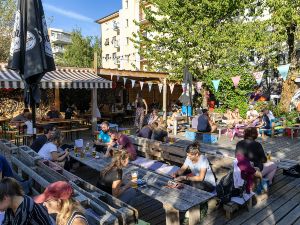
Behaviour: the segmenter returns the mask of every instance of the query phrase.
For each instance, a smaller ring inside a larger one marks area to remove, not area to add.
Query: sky
[[[94,22],[98,19],[108,15],[120,9],[122,0],[42,0],[48,27],[62,29],[66,31],[71,31],[75,28],[80,28],[84,36],[96,36],[100,37],[100,25]]]

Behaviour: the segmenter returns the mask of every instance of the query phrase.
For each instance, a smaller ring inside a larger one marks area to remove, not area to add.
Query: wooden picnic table
[[[189,211],[189,224],[194,225],[200,222],[200,205],[207,202],[216,195],[195,188],[188,185],[182,185],[185,187],[182,189],[172,189],[167,187],[168,181],[171,180],[171,177],[165,176],[137,166],[130,163],[128,167],[123,169],[124,179],[128,179],[130,177],[131,171],[137,171],[139,175],[139,178],[143,178],[146,182],[145,186],[137,188],[137,190],[153,199],[157,200],[163,204],[166,214],[166,225],[179,225],[180,223],[179,213]],[[83,158],[80,157],[80,153],[76,157],[74,151],[70,151],[70,157],[95,170],[101,171],[111,162],[111,158],[105,158],[102,156],[98,159],[93,158],[90,153]]]
[[[40,126],[42,126],[52,124],[66,123],[70,123],[70,124],[74,122],[82,122],[86,120],[82,119],[55,119],[53,120],[37,121],[36,124]]]

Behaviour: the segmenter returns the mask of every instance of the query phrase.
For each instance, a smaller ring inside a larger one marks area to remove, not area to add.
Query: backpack
[[[221,200],[221,204],[225,204],[231,201],[231,197],[243,197],[243,193],[245,192],[246,186],[246,182],[243,183],[245,184],[241,187],[237,188],[234,187],[233,173],[233,169],[226,174],[226,175],[222,177],[220,181],[217,185],[216,187],[217,197]]]

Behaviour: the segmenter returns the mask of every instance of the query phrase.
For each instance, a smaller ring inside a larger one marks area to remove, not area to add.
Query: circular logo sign
[[[26,51],[28,51],[34,48],[36,44],[36,39],[33,33],[32,33],[28,31],[27,32],[27,38],[26,47]]]

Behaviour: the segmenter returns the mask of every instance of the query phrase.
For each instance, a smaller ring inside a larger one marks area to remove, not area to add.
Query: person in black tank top
[[[47,209],[50,214],[57,214],[56,219],[56,225],[89,225],[88,221],[84,215],[83,210],[79,203],[74,200],[72,196],[74,192],[72,186],[67,182],[63,181],[59,181],[49,185],[45,190],[43,194],[35,197],[34,199],[36,203],[42,203]]]

